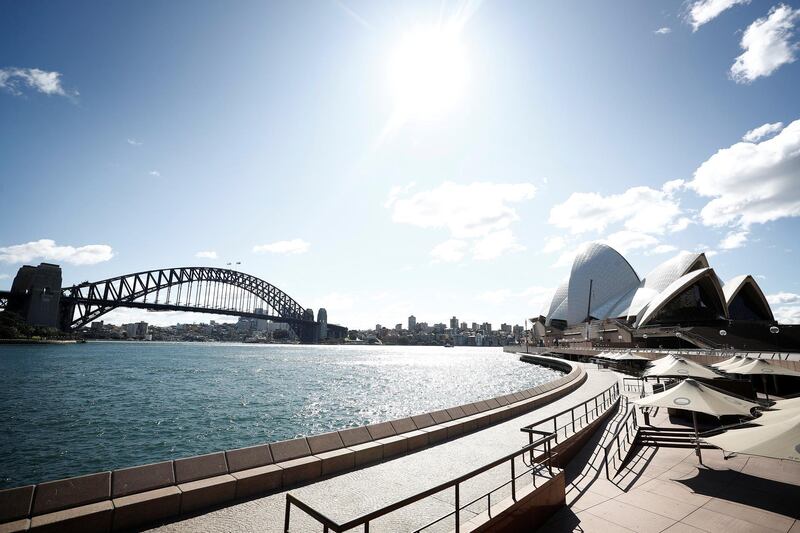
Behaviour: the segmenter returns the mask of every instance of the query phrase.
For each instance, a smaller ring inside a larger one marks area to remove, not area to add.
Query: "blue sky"
[[[271,281],[306,306],[327,307],[331,321],[357,327],[404,322],[410,313],[432,324],[456,315],[464,321],[518,322],[537,313],[568,270],[570,257],[583,242],[606,239],[627,257],[640,276],[681,250],[704,250],[723,280],[745,272],[755,274],[783,321],[800,322],[800,286],[796,274],[800,204],[800,74],[800,5],[789,2],[518,2],[489,0],[481,2],[129,2],[1,2],[0,16],[0,286],[8,288],[19,265],[47,260],[62,263],[66,284],[153,268],[241,261],[240,269]],[[134,319],[137,311],[124,311],[111,321]],[[196,318],[165,314],[162,323]]]

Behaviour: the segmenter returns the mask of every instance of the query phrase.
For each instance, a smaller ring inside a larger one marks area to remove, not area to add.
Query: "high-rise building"
[[[500,330],[507,333],[511,333],[512,329],[512,327],[510,324],[502,323],[501,326]]]
[[[459,324],[458,320],[456,316],[453,316],[450,320],[450,328],[455,331],[459,328]]]
[[[416,329],[417,324],[416,317],[412,315],[408,317],[408,328],[409,332],[414,332]]]
[[[465,330],[469,329],[467,327],[467,323],[465,322],[461,322],[460,325],[460,329],[465,331]]]
[[[478,323],[474,322],[472,322],[472,324],[471,329],[476,332],[479,330],[479,326]]]

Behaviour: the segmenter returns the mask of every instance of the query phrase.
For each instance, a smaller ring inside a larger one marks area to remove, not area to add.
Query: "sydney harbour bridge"
[[[326,312],[322,309],[315,321],[313,309],[303,307],[286,293],[260,278],[234,270],[211,267],[184,267],[160,269],[134,273],[93,282],[88,281],[68,287],[61,287],[61,268],[57,265],[43,263],[36,267],[23,265],[15,278],[10,291],[0,291],[0,307],[19,314],[31,325],[57,327],[64,331],[76,332],[116,308],[135,308],[156,311],[185,311],[253,318],[288,324],[302,343],[312,343],[331,338],[342,338],[346,333],[346,327],[327,324]]]

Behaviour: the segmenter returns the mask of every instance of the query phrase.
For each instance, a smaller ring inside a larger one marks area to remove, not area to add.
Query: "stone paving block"
[[[386,458],[391,457],[405,453],[407,450],[407,441],[405,437],[401,436],[390,436],[374,441],[383,445],[383,457]]]
[[[96,532],[106,532],[110,531],[112,523],[113,503],[109,500],[99,502],[35,516],[31,519],[30,531],[43,532],[73,533]]]
[[[322,460],[322,475],[328,475],[352,469],[355,465],[355,452],[349,449],[345,448],[341,449],[332,450],[314,455]]]
[[[447,428],[441,425],[436,425],[423,428],[421,431],[428,433],[428,440],[429,444],[434,444],[448,439]]]
[[[78,477],[42,483],[36,487],[32,510],[32,515],[41,515],[72,507],[84,505],[109,499],[111,494],[111,472],[103,472]]]
[[[10,522],[0,523],[0,533],[21,533],[29,530],[30,524],[30,519],[24,518],[26,519],[21,519]]]
[[[178,487],[182,493],[181,498],[181,513],[189,513],[220,504],[235,499],[236,480],[232,475],[226,474],[224,475],[207,478],[180,484]]]
[[[435,411],[430,414],[436,424],[441,424],[445,422],[451,421],[452,419],[451,415],[445,410],[438,410],[440,411]]]
[[[460,406],[467,417],[475,414],[478,413],[478,408],[474,405],[476,404],[469,403],[471,404],[465,404],[461,406]]]
[[[509,400],[506,395],[502,395],[504,396],[498,396],[493,400],[497,401],[500,406],[505,406],[509,404]]]
[[[406,438],[407,444],[407,451],[411,451],[426,447],[429,443],[428,438],[428,433],[424,431],[420,430],[417,430],[401,435]]]
[[[34,484],[10,489],[0,490],[0,523],[7,522],[29,516],[32,504],[34,489]]]
[[[344,444],[344,446],[349,447],[371,441],[372,437],[366,427],[358,427],[341,430],[338,432]]]
[[[166,487],[119,497],[112,500],[114,507],[112,530],[117,531],[126,530],[152,523],[169,517],[178,515],[180,511],[181,491],[175,486]]]
[[[392,421],[390,423],[395,431],[396,434],[400,434],[418,430],[414,423],[410,417],[401,419]]]
[[[112,472],[112,484],[111,497],[116,498],[140,492],[150,491],[175,484],[175,478],[172,460],[158,463],[121,469]]]
[[[370,441],[350,446],[348,447],[355,452],[355,466],[359,467],[374,463],[381,460],[383,457],[383,446],[379,443]]]
[[[461,420],[454,420],[441,424],[440,425],[446,429],[447,433],[447,438],[451,439],[463,434],[465,431],[465,426]]]
[[[412,419],[415,425],[418,429],[422,429],[431,426],[435,425],[436,423],[433,418],[429,413],[425,413],[420,415],[412,416]]]
[[[281,441],[270,444],[270,448],[274,462],[279,463],[311,455],[311,451],[306,438],[298,438],[296,439]]]
[[[180,484],[221,475],[228,473],[227,465],[224,452],[217,452],[209,454],[174,460],[175,474],[176,482]]]
[[[254,446],[225,451],[229,472],[231,473],[263,466],[274,463],[268,443]]]
[[[476,402],[472,403],[477,408],[478,412],[484,412],[490,409],[491,408],[487,402],[488,401],[483,400]]]
[[[286,487],[312,479],[320,477],[322,472],[322,460],[317,457],[311,456],[305,456],[276,464],[283,469],[283,486]]]
[[[462,418],[466,415],[464,411],[459,405],[455,407],[449,408],[446,410],[448,415],[451,417],[451,420],[455,420],[461,418]]]
[[[373,424],[366,427],[372,437],[373,440],[378,440],[383,438],[393,436],[397,434],[390,422],[384,422],[382,423]]]
[[[338,432],[331,432],[306,438],[312,455],[316,455],[333,450],[344,448],[344,444]]]
[[[283,469],[274,464],[270,464],[259,467],[235,472],[231,474],[236,480],[235,498],[240,499],[260,495],[281,488],[282,484]]]
[[[495,409],[500,407],[501,406],[497,399],[493,398],[492,398],[485,400],[486,404],[487,404],[489,409]]]

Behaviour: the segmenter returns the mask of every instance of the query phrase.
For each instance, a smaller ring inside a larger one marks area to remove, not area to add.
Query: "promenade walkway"
[[[800,533],[800,463],[742,455],[725,460],[720,450],[703,450],[703,466],[699,465],[693,449],[647,447],[640,449],[630,463],[611,481],[607,480],[602,465],[602,451],[598,446],[606,441],[615,428],[610,425],[604,435],[600,430],[566,469],[567,493],[567,507],[558,512],[540,531],[551,533],[575,532],[590,533],[623,532],[655,533],[660,532],[678,533],[707,532],[737,533],[742,532],[783,532]],[[651,420],[652,425],[662,427],[681,425],[681,420],[670,421],[665,409],[661,409]]]
[[[617,381],[617,375],[609,371],[587,370],[588,377],[584,385],[566,396],[537,410],[466,436],[379,464],[332,477],[315,483],[229,506],[200,515],[166,524],[153,530],[161,533],[178,532],[282,531],[285,506],[285,493],[289,492],[337,521],[342,522],[399,500],[468,472],[516,450],[527,443],[527,436],[520,432],[520,428],[578,404],[600,393]],[[409,531],[422,526],[453,510],[454,492],[447,491],[379,519],[370,525],[370,531]],[[508,464],[486,472],[461,487],[461,501],[466,502],[494,488],[509,479]],[[292,508],[291,531],[322,531],[322,527],[299,510]],[[485,509],[485,504],[475,504],[474,512],[462,511],[462,523]],[[454,525],[451,518],[430,531],[449,531]],[[567,423],[566,416],[559,424]]]

